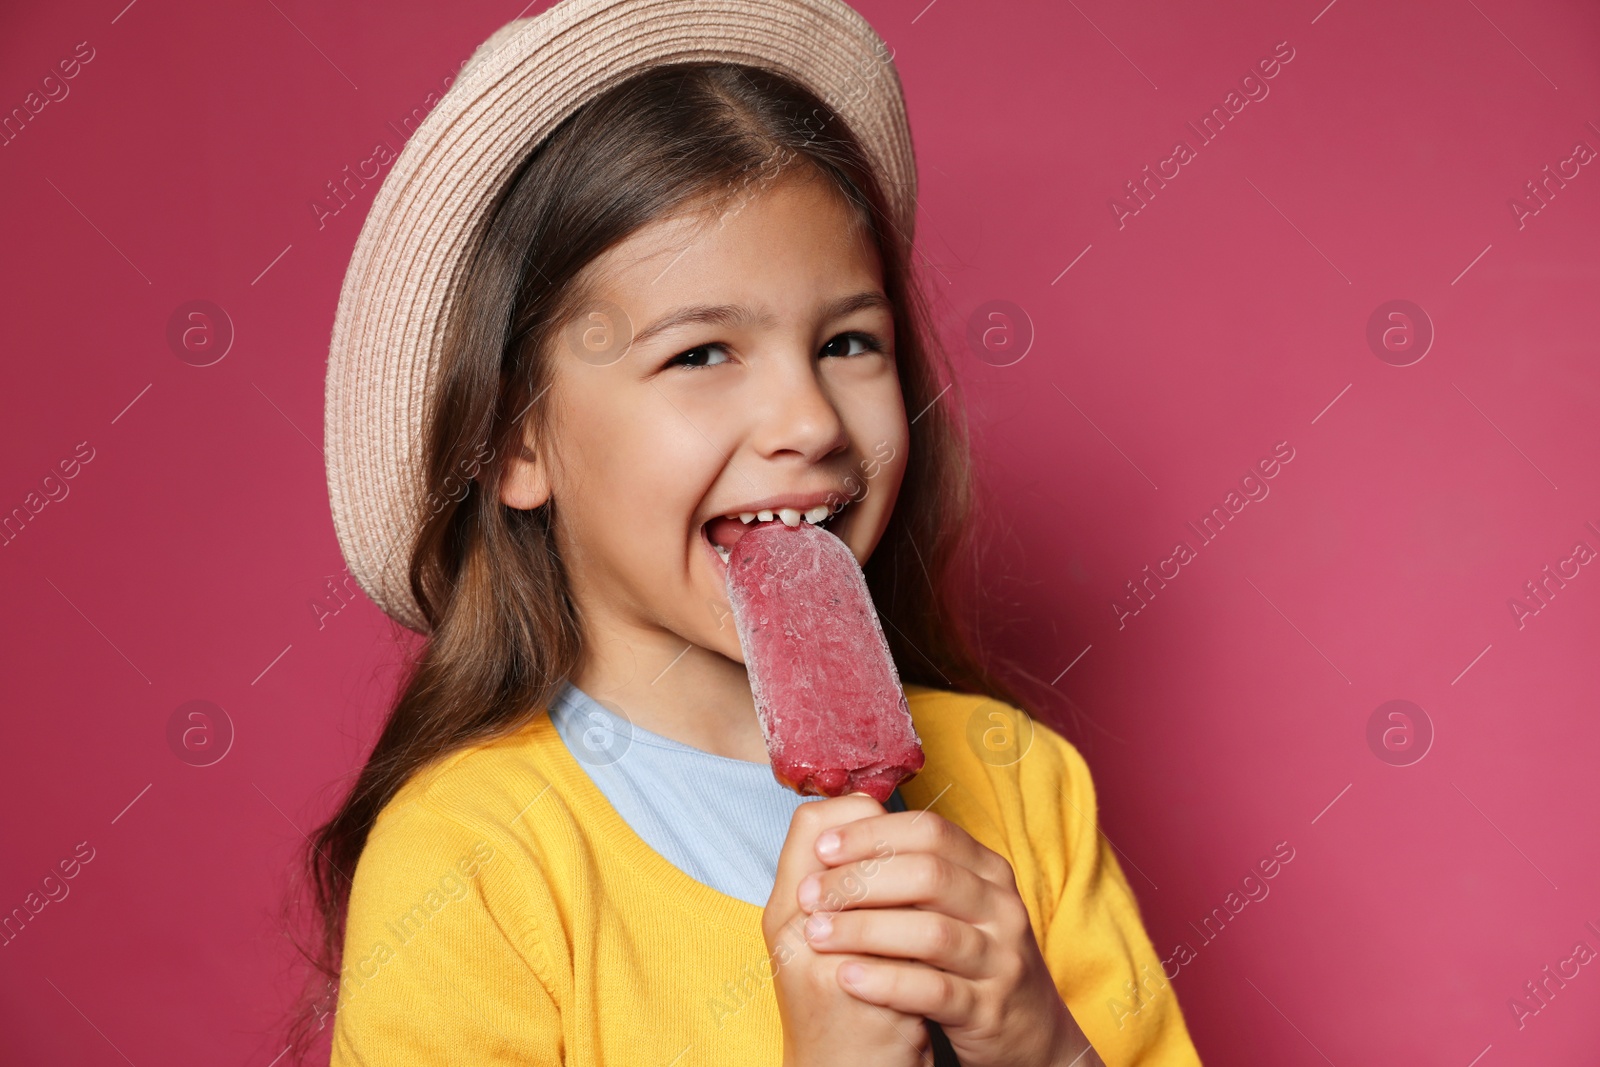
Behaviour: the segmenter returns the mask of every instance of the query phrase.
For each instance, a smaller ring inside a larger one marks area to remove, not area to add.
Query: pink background
[[[1600,567],[1584,566],[1520,627],[1508,602],[1581,541],[1600,550],[1600,380],[1591,328],[1599,282],[1600,165],[1587,164],[1521,225],[1508,202],[1583,142],[1600,149],[1600,10],[1578,0],[1179,4],[872,2],[859,5],[894,50],[907,93],[922,181],[919,240],[965,383],[993,501],[986,634],[1084,712],[1062,727],[1090,759],[1114,840],[1163,956],[1183,939],[1197,952],[1173,983],[1208,1064],[1579,1064],[1600,1044],[1600,965],[1588,965],[1520,1025],[1508,1002],[1600,928],[1596,750]],[[371,742],[398,656],[386,619],[363,597],[329,592],[343,570],[328,511],[320,446],[325,353],[340,280],[375,184],[319,227],[311,203],[433,92],[515,8],[484,4],[111,3],[9,7],[0,36],[0,107],[9,112],[85,39],[95,56],[0,154],[8,344],[0,402],[0,510],[21,506],[83,441],[93,456],[0,551],[8,702],[0,911],[10,911],[85,840],[94,857],[0,954],[4,1063],[269,1064],[281,1048],[270,1029],[289,986],[275,914],[289,858]],[[1437,335],[1421,361],[1396,367],[1368,347],[1368,317],[1395,298],[1419,304]],[[168,346],[168,319],[195,298],[220,305],[237,335],[221,361],[193,367]],[[219,763],[187,766],[168,745],[168,720],[191,699],[221,706],[236,737]],[[1394,698],[1420,705],[1435,738],[1420,762],[1393,766],[1366,739],[1374,709]],[[1210,545],[1189,529],[1282,440],[1295,455]],[[1188,130],[1283,40],[1295,55],[1210,145]],[[1194,928],[1278,842],[1296,857],[1209,943]],[[1198,155],[1119,228],[1109,201],[1183,138]],[[1182,539],[1197,555],[1121,626],[1113,603]],[[996,299],[1015,306],[992,348],[968,350],[966,324]]]

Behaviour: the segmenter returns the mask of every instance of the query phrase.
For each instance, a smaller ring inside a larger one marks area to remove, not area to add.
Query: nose
[[[799,358],[769,361],[759,387],[762,394],[755,406],[755,429],[751,438],[752,445],[763,458],[775,458],[786,455],[799,456],[809,463],[816,463],[848,446],[848,438],[843,421],[818,372],[818,360],[803,352]]]

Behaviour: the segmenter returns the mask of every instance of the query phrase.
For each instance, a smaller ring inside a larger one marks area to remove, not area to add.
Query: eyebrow
[[[685,325],[712,324],[728,328],[775,325],[775,320],[770,311],[757,312],[749,306],[740,304],[690,305],[669,312],[635,335],[632,344],[637,345],[645,343],[665,332]],[[868,290],[835,299],[822,307],[823,320],[838,319],[861,310],[878,309],[892,310],[892,304],[884,293],[878,290]]]

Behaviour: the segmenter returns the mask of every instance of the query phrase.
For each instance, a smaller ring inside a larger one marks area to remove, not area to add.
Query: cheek
[[[682,411],[647,386],[628,383],[635,394],[627,404],[614,395],[608,404],[597,404],[570,424],[562,439],[562,475],[557,489],[577,540],[592,538],[591,543],[611,545],[614,552],[659,554],[663,539],[679,539],[722,462],[711,427],[698,425],[707,415]]]
[[[909,424],[897,378],[890,372],[881,379],[855,383],[854,388],[836,393],[841,413],[851,438],[855,458],[846,477],[846,486],[857,514],[844,537],[863,566],[877,548],[896,507],[909,456]]]
[[[728,428],[726,410],[715,406],[674,403],[670,397],[653,393],[631,416],[631,425],[617,430],[621,454],[613,459],[612,466],[622,468],[618,473],[648,499],[657,501],[664,514],[685,519],[696,509],[710,484],[726,464],[736,442],[736,435]]]
[[[884,439],[896,444],[905,434],[908,419],[898,377],[891,361],[877,361],[850,365],[839,360],[828,380],[831,399],[863,452],[870,452],[874,444]]]
[[[842,413],[859,457],[853,476],[872,494],[883,494],[890,503],[897,493],[906,468],[909,448],[909,423],[897,381],[891,375],[886,382],[873,382],[875,388],[862,390],[852,396]]]
[[[691,490],[697,478],[720,462],[715,445],[716,433],[711,413],[695,409],[648,385],[628,380],[596,381],[563,435],[563,463],[568,469],[571,494],[636,508],[666,507]]]

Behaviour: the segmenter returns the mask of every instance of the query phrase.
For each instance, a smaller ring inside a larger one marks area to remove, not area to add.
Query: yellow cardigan
[[[413,776],[380,812],[354,873],[329,1067],[474,1064],[658,1067],[709,1064],[779,1067],[782,1030],[760,924],[762,908],[698,883],[651,848],[622,819],[566,747],[546,714],[507,737],[453,753]],[[1009,860],[1039,943],[1064,1000],[1108,1067],[1139,1064],[1186,1067],[1199,1063],[1174,994],[1141,922],[1134,896],[1098,825],[1089,768],[1072,744],[1041,723],[1033,723],[1032,744],[1019,760],[995,756],[988,731],[1025,722],[1009,706],[969,694],[907,685],[908,703],[926,755],[925,768],[900,788],[909,809],[933,809]]]

